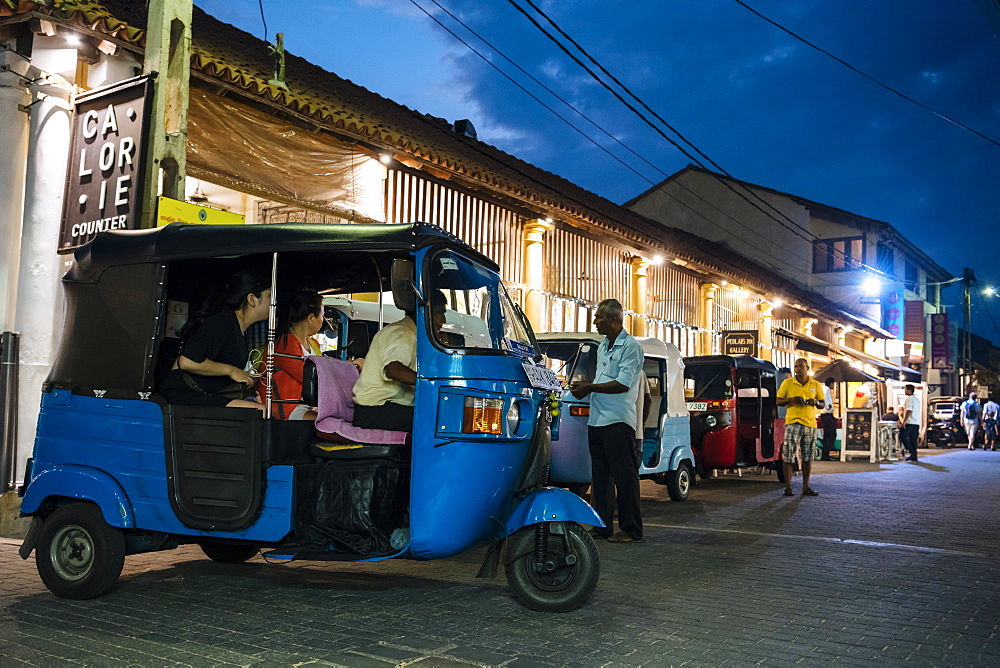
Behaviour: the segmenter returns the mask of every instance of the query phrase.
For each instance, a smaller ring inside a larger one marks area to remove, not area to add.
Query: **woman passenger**
[[[321,354],[318,342],[312,337],[319,332],[324,323],[322,297],[314,290],[303,289],[293,296],[284,310],[278,324],[279,335],[275,341],[275,352],[298,357]],[[273,372],[274,393],[273,398],[283,400],[301,400],[302,392],[304,360],[275,355]],[[301,420],[316,420],[316,411],[304,404],[275,403],[275,417],[280,419]],[[262,382],[258,389],[258,396],[263,400],[265,389]]]
[[[210,296],[199,318],[194,319],[185,326],[181,336],[184,341],[180,354],[173,367],[160,386],[159,391],[170,404],[264,409],[258,402],[244,400],[250,394],[254,379],[248,371],[249,348],[244,334],[250,325],[267,318],[271,300],[270,282],[245,271],[237,271],[218,294]]]

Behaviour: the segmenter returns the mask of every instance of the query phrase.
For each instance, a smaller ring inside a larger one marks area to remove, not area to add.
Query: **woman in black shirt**
[[[264,409],[261,404],[242,398],[249,395],[254,379],[246,369],[250,352],[244,335],[249,325],[267,318],[271,300],[271,289],[267,282],[259,279],[248,272],[239,271],[229,280],[223,291],[204,312],[210,314],[199,324],[193,323],[194,331],[186,338],[179,356],[172,369],[159,388],[160,392],[169,403],[176,404]]]

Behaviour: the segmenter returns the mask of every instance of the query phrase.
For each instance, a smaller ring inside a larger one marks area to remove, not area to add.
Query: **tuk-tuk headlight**
[[[705,422],[708,427],[714,427],[717,425],[718,421],[717,417],[714,415],[707,415],[705,418]]]
[[[504,401],[498,398],[470,397],[465,397],[462,432],[466,433],[481,434],[502,434],[502,425]]]
[[[507,428],[507,434],[514,434],[517,430],[520,420],[520,409],[516,401],[512,402],[506,416]]]

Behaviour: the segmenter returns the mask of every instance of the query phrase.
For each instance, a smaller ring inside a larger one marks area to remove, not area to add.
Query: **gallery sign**
[[[758,344],[758,331],[733,331],[723,332],[722,348],[724,355],[747,355],[756,356]]]
[[[58,252],[69,252],[93,238],[99,231],[137,228],[140,215],[144,149],[148,133],[148,117],[153,89],[152,76],[143,76],[77,96],[73,122],[66,192]]]

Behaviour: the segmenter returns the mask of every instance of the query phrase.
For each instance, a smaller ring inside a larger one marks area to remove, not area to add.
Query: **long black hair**
[[[322,296],[315,290],[307,288],[303,288],[290,297],[283,308],[279,312],[277,326],[278,336],[290,334],[290,329],[293,324],[303,321],[311,314],[317,314],[322,316],[323,312]]]
[[[194,333],[204,320],[217,313],[224,311],[236,311],[243,307],[249,294],[261,298],[263,292],[270,288],[270,277],[256,274],[245,270],[237,270],[223,286],[214,288],[205,296],[201,308],[184,326],[179,333],[180,339],[185,340]]]

